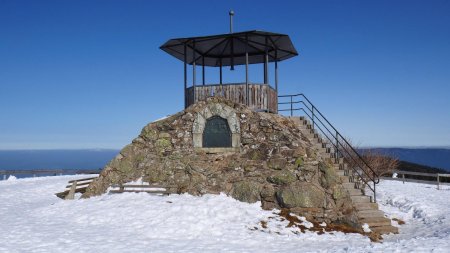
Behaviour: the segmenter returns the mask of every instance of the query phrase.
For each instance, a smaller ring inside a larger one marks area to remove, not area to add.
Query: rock
[[[234,184],[233,185],[233,189],[232,194],[233,198],[240,200],[245,202],[252,203],[256,202],[260,200],[261,185],[257,183],[253,182],[251,182],[242,181]]]
[[[273,186],[269,184],[266,184],[262,189],[260,194],[262,199],[268,200],[266,199],[268,199],[272,200],[275,195],[275,190]]]
[[[162,138],[171,138],[171,135],[170,134],[166,132],[159,133],[159,136],[157,137]]]
[[[272,183],[278,185],[286,185],[291,183],[297,180],[297,179],[296,175],[292,172],[288,170],[282,170],[268,177],[267,180]]]
[[[157,139],[158,137],[158,131],[150,126],[151,125],[147,125],[146,128],[145,126],[141,132],[141,135],[144,139],[152,141]]]
[[[298,182],[300,183],[291,184],[281,189],[277,194],[277,199],[281,207],[291,208],[296,207],[306,208],[321,207],[324,205],[325,195],[324,191],[318,187],[310,183],[304,182]]]
[[[268,162],[268,164],[269,168],[277,170],[281,170],[282,169],[286,166],[287,160],[284,158],[271,158]]]
[[[159,153],[163,153],[163,152],[172,150],[172,144],[170,140],[163,138],[156,140],[155,147],[157,152]]]
[[[321,178],[321,185],[325,188],[330,188],[337,184],[338,182],[339,177],[335,171],[334,168],[330,167],[324,163],[319,163],[319,169],[323,172],[323,176]]]

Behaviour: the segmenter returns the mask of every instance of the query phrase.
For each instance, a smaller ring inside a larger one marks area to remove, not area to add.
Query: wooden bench
[[[112,185],[112,187],[117,189],[112,189],[108,192],[112,194],[130,192],[137,193],[144,192],[149,194],[160,195],[169,195],[170,193],[167,189],[173,187],[169,187],[154,185],[142,185],[122,184],[114,185]]]
[[[57,193],[55,195],[62,199],[74,199],[75,193],[85,193],[87,188],[92,181],[98,177],[89,177],[91,178],[86,178],[74,180],[69,181],[65,191]]]

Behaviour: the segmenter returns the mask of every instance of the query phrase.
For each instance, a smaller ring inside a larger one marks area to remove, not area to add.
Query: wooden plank
[[[150,189],[157,188],[175,188],[173,187],[160,186],[152,185],[131,185],[127,184],[121,185],[115,184],[113,185],[112,186],[112,187],[116,187],[119,188],[117,187],[130,188],[146,188]]]
[[[166,191],[152,191],[136,190],[110,190],[109,193],[123,193],[127,192],[134,193],[140,193],[142,192],[150,194],[162,194],[169,195],[170,193]]]
[[[65,198],[65,197],[69,192],[69,190],[68,190],[54,194],[57,196],[63,199]],[[82,193],[86,192],[87,187],[83,187],[81,188],[77,188],[75,191],[75,193]]]
[[[71,180],[67,183],[73,183],[75,181],[79,182],[83,181],[92,180],[97,178],[99,177],[89,177],[91,178],[87,178],[72,180]]]
[[[89,181],[83,180],[85,181],[81,181],[75,180],[78,182],[83,182],[81,183],[77,183],[77,187],[79,186],[83,186],[88,185],[93,181]],[[70,188],[72,185],[67,185],[66,188]]]
[[[205,101],[208,97],[217,96],[223,97],[236,103],[246,104],[247,100],[246,87],[245,83],[234,83],[232,84],[225,84],[221,85],[219,84],[201,85],[195,87],[196,98],[194,102],[193,95],[194,87],[188,88],[186,92],[186,98],[188,106],[199,101]],[[256,84],[254,83],[249,85],[248,104],[251,109],[259,111],[264,111],[277,112],[277,92],[267,84]]]

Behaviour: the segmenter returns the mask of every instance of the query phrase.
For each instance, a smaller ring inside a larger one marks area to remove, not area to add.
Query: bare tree
[[[365,166],[364,162],[361,162],[358,155],[362,157],[366,164],[379,176],[385,174],[390,173],[398,168],[399,164],[399,160],[396,158],[382,153],[374,149],[365,149],[363,150],[356,145],[352,144],[352,142],[347,138],[348,144],[346,142],[340,149],[340,153],[344,158],[349,167],[352,168],[358,167],[370,174],[369,169]],[[354,149],[357,153],[353,152]]]

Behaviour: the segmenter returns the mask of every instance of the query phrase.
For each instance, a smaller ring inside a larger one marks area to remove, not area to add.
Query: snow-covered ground
[[[405,221],[405,225],[400,226],[400,235],[387,235],[382,243],[373,243],[363,235],[337,232],[319,235],[313,232],[298,233],[298,228],[286,228],[287,223],[276,216],[273,211],[262,211],[258,203],[254,204],[242,203],[224,195],[206,195],[200,198],[188,195],[152,196],[145,193],[128,193],[102,196],[83,200],[61,200],[53,194],[62,191],[69,180],[87,176],[59,176],[0,181],[0,252],[176,252],[450,252],[450,189],[436,190],[434,186],[421,184],[384,181],[379,185],[379,204],[388,216],[398,218]]]

